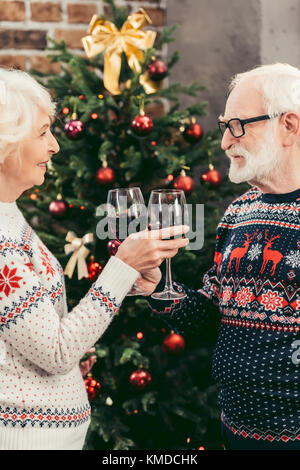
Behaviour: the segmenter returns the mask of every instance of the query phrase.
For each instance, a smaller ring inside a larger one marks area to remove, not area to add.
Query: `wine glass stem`
[[[165,290],[172,290],[173,288],[172,283],[171,266],[171,258],[166,258],[166,275]]]

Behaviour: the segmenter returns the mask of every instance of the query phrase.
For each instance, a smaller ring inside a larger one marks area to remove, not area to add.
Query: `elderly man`
[[[221,385],[219,399],[222,431],[226,449],[295,449],[300,450],[300,224],[300,70],[286,64],[273,64],[259,67],[233,77],[224,115],[219,117],[219,126],[222,133],[222,148],[230,160],[229,179],[236,183],[247,181],[251,186],[247,192],[233,201],[226,211],[217,229],[214,263],[204,276],[202,289],[195,291],[179,283],[175,284],[185,290],[188,297],[178,302],[157,300],[146,297],[152,309],[175,331],[184,335],[189,331],[205,331],[214,321],[219,330],[213,362],[213,376]],[[156,268],[144,276],[145,287],[159,292],[165,284],[160,270]]]

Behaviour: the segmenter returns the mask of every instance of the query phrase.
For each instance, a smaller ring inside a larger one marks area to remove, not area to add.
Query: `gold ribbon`
[[[103,81],[105,88],[114,95],[120,94],[119,84],[119,80],[121,68],[121,56],[123,51],[126,55],[129,67],[136,73],[141,73],[141,63],[144,58],[143,50],[153,47],[157,32],[151,31],[140,31],[147,23],[152,24],[152,21],[144,10],[140,7],[139,11],[128,17],[120,31],[111,21],[105,20],[97,15],[93,15],[88,30],[88,36],[83,37],[81,40],[86,53],[89,58],[93,57],[105,51],[104,58],[104,64]],[[140,77],[140,82],[147,93],[154,93],[160,85],[150,80],[146,73]]]
[[[85,260],[88,255],[90,250],[83,246],[87,243],[92,243],[94,239],[93,233],[88,233],[81,238],[78,238],[74,232],[69,231],[66,237],[66,241],[71,243],[64,245],[64,250],[67,255],[73,252],[73,253],[65,268],[64,273],[71,279],[76,265],[77,263],[78,278],[79,280],[84,277],[88,277],[88,273],[87,266]]]

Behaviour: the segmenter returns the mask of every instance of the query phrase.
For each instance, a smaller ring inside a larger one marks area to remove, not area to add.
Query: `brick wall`
[[[80,39],[86,35],[89,23],[93,14],[109,13],[108,6],[100,0],[95,1],[89,0],[55,0],[51,1],[43,0],[0,0],[0,65],[10,66],[24,70],[32,68],[48,73],[49,72],[59,73],[60,69],[59,64],[51,64],[46,57],[49,52],[45,50],[48,36],[57,40],[65,40],[69,48],[76,54],[85,55]],[[118,0],[116,4],[121,5],[127,4],[131,12],[136,12],[141,6],[145,9],[153,21],[153,29],[159,31],[166,22],[166,0]]]

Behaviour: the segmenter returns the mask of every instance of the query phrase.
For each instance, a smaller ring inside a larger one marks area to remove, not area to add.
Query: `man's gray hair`
[[[300,69],[285,63],[274,63],[272,64],[257,66],[245,72],[236,74],[231,80],[229,87],[229,93],[240,83],[249,79],[254,86],[262,95],[266,113],[272,116],[278,113],[289,111],[295,111],[300,113]]]

